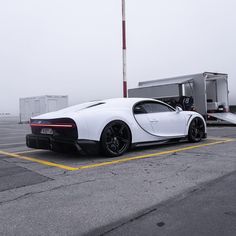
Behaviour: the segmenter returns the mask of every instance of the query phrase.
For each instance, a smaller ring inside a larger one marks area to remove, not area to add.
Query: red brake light
[[[33,127],[42,127],[57,128],[72,128],[76,126],[73,124],[43,124],[31,123],[30,126]]]

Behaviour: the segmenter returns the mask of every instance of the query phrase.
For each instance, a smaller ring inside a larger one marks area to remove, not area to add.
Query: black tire
[[[131,143],[131,132],[128,125],[122,121],[120,120],[115,120],[106,125],[102,133],[100,141],[101,149],[102,153],[107,156],[112,157],[120,156],[121,155],[126,152],[129,148]]]
[[[191,142],[199,142],[203,139],[205,131],[204,121],[199,117],[197,117],[193,119],[190,124],[188,134],[188,140]]]

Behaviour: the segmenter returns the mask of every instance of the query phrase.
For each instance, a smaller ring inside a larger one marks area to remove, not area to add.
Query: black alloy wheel
[[[104,155],[112,157],[119,156],[126,152],[130,146],[131,142],[131,133],[129,128],[127,124],[122,121],[118,120],[117,120],[110,122],[104,129],[101,136],[101,148]]]
[[[189,127],[188,138],[190,142],[197,142],[201,141],[204,136],[205,128],[203,120],[201,118],[197,117],[198,118],[194,118],[191,122]]]

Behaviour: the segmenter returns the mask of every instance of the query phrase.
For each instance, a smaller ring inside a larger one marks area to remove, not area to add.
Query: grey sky
[[[29,0],[0,0],[0,112],[7,112],[18,113],[18,101],[20,97],[44,95],[69,95],[70,105],[90,100],[122,96],[122,67],[121,32],[121,0]],[[236,55],[236,16],[235,12],[236,6],[235,0],[136,0],[126,0],[127,28],[127,65],[128,87],[135,87],[139,81],[210,71],[229,73],[230,102],[236,104],[236,71],[235,67]]]

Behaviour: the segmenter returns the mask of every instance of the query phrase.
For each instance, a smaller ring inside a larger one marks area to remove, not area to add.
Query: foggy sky
[[[10,112],[18,115],[19,98],[44,95],[69,95],[69,101],[70,105],[86,101],[122,96],[122,63],[121,18],[121,0],[29,0],[0,0],[0,112]],[[128,88],[136,87],[140,81],[197,73],[208,71],[229,73],[230,104],[236,104],[236,47],[236,16],[235,12],[236,6],[235,0],[132,0],[126,0],[127,30],[127,68]]]

